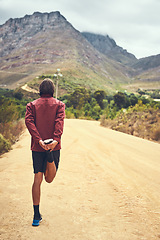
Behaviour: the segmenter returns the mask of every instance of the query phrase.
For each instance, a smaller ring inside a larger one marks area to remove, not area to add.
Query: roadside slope
[[[160,225],[159,221],[160,215],[160,193],[159,189],[160,183],[160,145],[155,143],[108,129],[99,126],[99,122],[80,120],[65,120],[65,125],[61,155],[61,160],[58,172],[55,181],[51,184],[43,183],[42,188],[41,211],[44,219],[40,227],[34,229],[31,225],[32,219],[31,185],[33,180],[31,154],[29,149],[30,139],[28,132],[24,133],[19,142],[15,145],[13,150],[3,155],[0,159],[0,191],[1,195],[0,200],[1,207],[0,214],[1,229],[0,233],[3,240],[21,239],[26,240],[31,239],[50,240],[54,239],[58,240],[71,239],[77,240],[82,239],[90,240],[94,239],[107,240],[135,240],[140,239],[155,240],[160,238]]]

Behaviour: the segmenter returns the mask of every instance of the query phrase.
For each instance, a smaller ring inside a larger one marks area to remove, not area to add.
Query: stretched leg
[[[56,175],[56,167],[54,161],[52,162],[48,162],[47,160],[46,170],[44,176],[45,176],[45,180],[47,183],[51,183],[55,177]]]
[[[39,205],[40,201],[40,193],[41,193],[40,189],[43,178],[43,173],[41,172],[37,172],[39,173],[35,173],[34,177],[34,181],[32,187],[32,193],[33,205]]]

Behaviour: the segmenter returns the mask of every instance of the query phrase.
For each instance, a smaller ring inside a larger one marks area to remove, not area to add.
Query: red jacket
[[[61,147],[61,136],[63,132],[64,121],[65,113],[65,104],[62,102],[50,96],[41,95],[43,96],[39,98],[32,102],[28,103],[26,108],[25,123],[30,133],[32,138],[31,141],[31,150],[34,151],[42,152],[46,151],[39,145],[39,140],[43,140],[52,138],[58,142],[54,150],[59,150]]]

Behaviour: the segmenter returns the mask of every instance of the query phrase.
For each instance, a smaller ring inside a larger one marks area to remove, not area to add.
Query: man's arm
[[[28,105],[27,103],[26,112],[25,119],[25,123],[31,135],[34,139],[35,141],[39,142],[41,139],[42,141],[42,139],[35,125],[33,110],[32,108],[33,108],[31,103],[29,103]]]
[[[25,123],[31,135],[34,139],[34,140],[38,142],[41,147],[45,150],[49,150],[50,149],[49,146],[45,145],[35,125],[34,120],[34,116],[31,103],[29,103],[28,105],[27,103],[26,112],[25,119]]]
[[[64,121],[65,113],[65,104],[61,102],[60,103],[57,110],[55,121],[55,126],[54,135],[53,139],[59,143],[61,138],[61,136],[63,132]]]

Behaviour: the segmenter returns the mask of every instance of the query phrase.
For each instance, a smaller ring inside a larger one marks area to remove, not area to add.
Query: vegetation
[[[71,94],[66,94],[60,97],[59,99],[66,103],[66,117],[72,117],[79,118],[92,119],[99,120],[101,115],[105,113],[107,117],[113,119],[116,115],[119,110],[123,107],[127,107],[131,105],[135,105],[138,101],[138,98],[133,94],[132,94],[128,96],[126,94],[119,92],[114,95],[109,95],[103,90],[98,90],[94,92],[91,92],[91,91],[81,87],[77,87]]]
[[[62,73],[63,75],[64,76],[60,77],[59,86],[59,94],[60,96],[65,94],[66,93],[71,93],[78,87],[80,87],[88,89],[92,91],[95,91],[95,89],[106,89],[105,91],[107,91],[107,89],[106,79],[101,79],[101,81],[99,80],[99,76],[94,73],[89,69],[82,69],[81,66],[77,66],[76,68],[70,69],[62,69]],[[38,77],[27,83],[29,87],[33,88],[37,90],[38,90],[40,82],[45,78],[49,78],[53,80],[54,83],[56,83],[56,81],[57,77],[54,76],[53,69],[51,74],[43,74]],[[111,88],[113,88],[113,84],[115,86],[114,84],[110,82]]]
[[[24,121],[23,119],[25,115],[26,105],[28,100],[23,98],[23,93],[20,91],[16,90],[16,91],[4,89],[0,89],[0,140],[0,154],[1,154],[11,149],[12,144],[16,142],[18,139],[24,128]]]
[[[102,126],[110,127],[112,129],[155,141],[160,141],[160,102],[153,101],[153,98],[157,99],[160,98],[160,90],[152,90],[148,91],[139,89],[137,94],[122,92],[117,92],[113,94],[109,94],[103,90],[92,91],[78,85],[73,91],[64,94],[58,98],[66,104],[66,118],[76,118],[92,120],[100,120]],[[12,144],[16,142],[24,128],[24,119],[27,103],[39,97],[39,95],[35,93],[30,93],[20,89],[15,90],[1,89],[0,90],[0,154],[1,154],[11,149]],[[42,76],[38,79],[33,81],[33,85],[38,87],[40,79],[47,77],[54,78],[50,76]]]
[[[74,92],[70,94],[65,95],[59,98],[61,100],[66,104],[66,117],[69,118],[73,118],[89,119],[93,119],[97,120],[100,119],[100,115],[102,114],[103,102],[103,95],[104,91],[100,91],[100,90],[93,93],[91,91],[81,87],[77,87]],[[96,99],[97,97],[97,101]]]
[[[145,95],[149,96],[153,99],[160,99],[160,90],[158,89],[153,89],[155,90],[149,89],[151,90],[144,89],[146,90],[140,89],[139,88],[137,92],[141,95]]]
[[[151,140],[159,141],[160,139],[160,105],[154,103],[147,104],[143,104],[141,100],[139,100],[137,104],[134,106],[130,106],[127,110],[121,109],[113,120],[109,119],[106,119],[106,117],[104,114],[101,118],[101,125],[108,127],[109,127],[114,130],[120,131],[126,133],[143,138]]]
[[[130,134],[147,139],[158,141],[160,141],[160,103],[155,101],[151,98],[147,98],[147,96],[142,94],[138,94],[136,95],[132,93],[128,94],[125,92],[118,92],[113,95],[107,95],[103,90],[99,90],[92,92],[84,88],[75,88],[75,90],[72,94],[64,95],[59,99],[66,103],[66,118],[76,118],[100,120],[101,121],[101,125],[112,128],[112,129]]]

